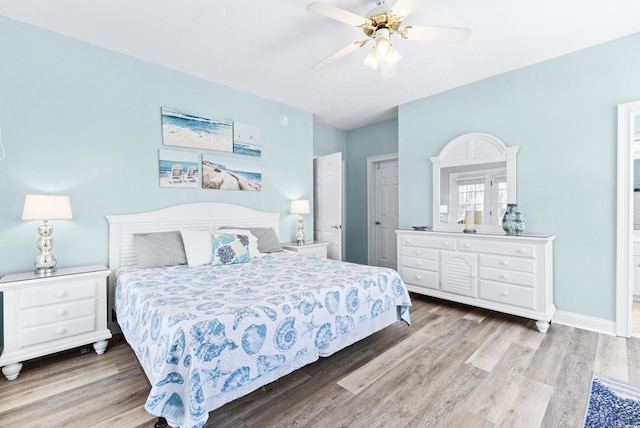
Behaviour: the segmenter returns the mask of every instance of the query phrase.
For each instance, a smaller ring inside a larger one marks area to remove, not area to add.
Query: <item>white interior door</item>
[[[327,257],[336,260],[342,260],[343,246],[342,209],[343,191],[342,168],[342,157],[340,152],[314,159],[314,240],[328,242]]]
[[[372,265],[397,269],[397,242],[395,232],[399,225],[398,204],[398,162],[397,155],[390,155],[381,157],[369,158],[369,239],[369,264]]]

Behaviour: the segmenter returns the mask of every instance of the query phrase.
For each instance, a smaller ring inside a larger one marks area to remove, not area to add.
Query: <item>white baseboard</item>
[[[572,313],[568,312],[558,311],[554,314],[553,323],[574,327],[605,334],[615,336],[616,334],[616,328],[615,321],[606,320],[598,318]]]

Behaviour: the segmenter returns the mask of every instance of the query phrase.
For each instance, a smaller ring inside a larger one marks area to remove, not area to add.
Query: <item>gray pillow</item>
[[[278,237],[276,234],[274,229],[270,227],[265,228],[261,227],[250,227],[234,226],[236,227],[226,226],[219,229],[242,229],[249,230],[258,240],[257,244],[258,246],[258,250],[262,253],[278,252],[283,251]]]
[[[137,259],[136,267],[145,268],[180,265],[187,263],[186,255],[181,234],[179,231],[142,233],[133,235],[133,242]]]

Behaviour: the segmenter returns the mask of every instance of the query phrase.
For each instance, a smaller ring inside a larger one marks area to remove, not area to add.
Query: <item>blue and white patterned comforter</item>
[[[397,311],[399,319],[409,323],[410,297],[400,277],[394,270],[299,256],[286,252],[253,259],[249,263],[221,266],[203,266],[191,268],[185,265],[151,269],[123,268],[118,271],[116,285],[116,309],[119,323],[125,336],[144,368],[152,386],[145,408],[154,415],[167,417],[185,427],[201,427],[207,420],[209,411],[231,400],[223,395],[233,395],[234,390],[288,364],[295,367],[297,359],[317,360],[318,348],[389,310]]]

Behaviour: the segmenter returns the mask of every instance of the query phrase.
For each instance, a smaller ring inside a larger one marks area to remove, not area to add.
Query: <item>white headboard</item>
[[[125,215],[110,215],[106,216],[109,226],[109,267],[114,274],[119,267],[135,265],[136,259],[133,244],[133,234],[140,233],[171,231],[176,231],[181,229],[202,230],[210,230],[224,226],[265,227],[273,227],[279,237],[279,213],[263,212],[237,205],[224,203],[206,202],[204,203],[194,203],[174,206],[154,211]]]

